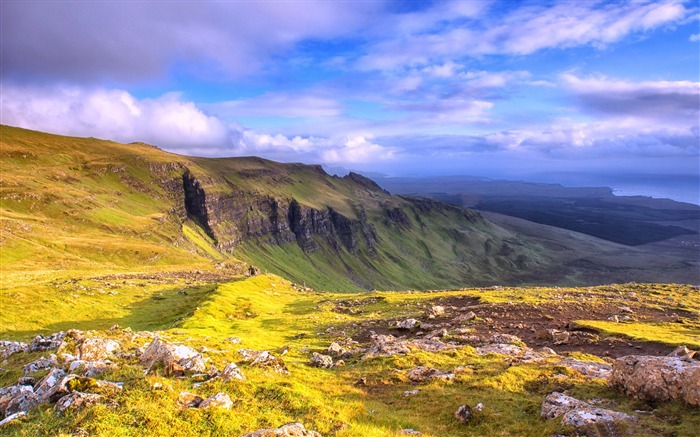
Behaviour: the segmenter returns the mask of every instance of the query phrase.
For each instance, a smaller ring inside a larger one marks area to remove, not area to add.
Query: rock
[[[425,314],[427,318],[433,319],[437,317],[443,316],[445,313],[445,307],[440,305],[434,305],[427,309]]]
[[[413,396],[419,394],[420,390],[416,389],[414,390],[410,390],[404,391],[404,396],[408,397],[409,396]]]
[[[37,336],[29,343],[28,347],[31,352],[39,351],[54,350],[58,349],[66,336],[66,332],[59,332],[51,335],[47,337],[41,335]]]
[[[634,311],[628,306],[622,306],[618,308],[618,311],[621,313],[634,314]]]
[[[606,379],[610,377],[612,370],[612,366],[608,365],[610,364],[575,360],[577,359],[567,358],[562,360],[559,364],[563,365],[570,368],[578,371],[589,378],[602,378]]]
[[[225,339],[233,344],[239,344],[241,343],[241,339],[237,337],[228,337],[230,338]]]
[[[676,348],[676,349],[667,355],[670,357],[676,357],[685,361],[689,361],[697,356],[697,352],[689,349],[684,345]]]
[[[374,343],[368,350],[362,358],[364,360],[382,356],[391,356],[399,354],[408,354],[411,350],[402,342],[397,342],[395,337],[391,335],[373,335],[372,339]]]
[[[42,357],[23,366],[22,368],[25,375],[47,369],[53,367],[58,366],[58,364],[56,356],[52,354],[48,358]]]
[[[470,311],[465,314],[462,314],[453,319],[452,323],[456,323],[456,324],[470,321],[476,319],[477,315],[472,311]]]
[[[110,357],[116,351],[120,349],[119,343],[111,339],[104,339],[97,337],[85,339],[79,346],[80,353],[79,358],[85,361],[95,361],[104,360]]]
[[[420,326],[420,322],[415,319],[411,318],[397,323],[397,327],[398,329],[407,330],[411,330],[416,328]]]
[[[455,375],[452,373],[446,373],[434,368],[420,366],[416,368],[410,370],[407,375],[410,380],[414,382],[424,382],[428,380],[435,379],[450,381],[454,379]]]
[[[609,383],[611,387],[621,390],[629,396],[649,401],[656,401],[679,400],[694,406],[700,406],[700,362],[693,360],[688,361],[675,357],[637,356],[632,355],[619,358],[613,363],[612,372]]]
[[[246,378],[238,366],[234,363],[228,363],[222,371],[220,376],[222,380],[227,382],[232,380],[236,380],[245,381]]]
[[[6,417],[2,420],[0,422],[0,428],[9,423],[20,419],[24,417],[27,413],[25,411],[21,411],[10,415]]]
[[[180,392],[178,399],[178,403],[184,408],[195,408],[199,407],[203,400],[200,396],[187,392]]]
[[[19,352],[29,352],[29,346],[25,343],[21,342],[9,341],[0,341],[0,356],[4,360],[8,358],[12,355]]]
[[[43,378],[38,381],[34,387],[34,389],[41,403],[49,401],[54,401],[69,392],[65,384],[67,383],[66,372],[58,368],[52,368]]]
[[[336,342],[332,342],[329,347],[328,350],[328,354],[334,357],[344,357],[347,352],[347,350],[345,349]]]
[[[206,372],[206,365],[202,356],[196,351],[188,346],[171,344],[156,337],[149,345],[140,357],[140,363],[146,367],[146,373],[148,373],[154,364],[161,362],[165,368],[167,373],[173,374],[179,372],[184,372],[201,373]]]
[[[34,391],[33,387],[25,385],[14,385],[12,386],[0,388],[0,413],[6,417],[19,412],[27,412],[36,406],[40,403]]]
[[[619,317],[616,315],[614,315],[610,317],[607,319],[616,323],[619,323],[620,321]]]
[[[253,366],[268,367],[277,373],[289,375],[289,371],[283,361],[273,355],[268,351],[258,351],[245,349],[241,349],[237,351],[243,358],[242,362],[246,362]]]
[[[397,432],[399,435],[418,436],[422,436],[422,433],[413,429],[408,428],[406,429],[402,429]]]
[[[75,391],[62,397],[58,400],[54,408],[56,411],[63,412],[70,408],[77,409],[81,409],[85,407],[94,405],[98,403],[102,400],[103,396],[97,394]]]
[[[571,336],[569,332],[568,331],[552,330],[551,329],[551,334],[553,343],[556,345],[563,345],[568,344]]]
[[[202,401],[199,405],[199,409],[214,408],[231,409],[233,405],[232,401],[228,394],[221,392],[219,392]]]
[[[544,399],[541,410],[541,417],[548,420],[552,420],[559,417],[563,417],[561,423],[568,426],[573,426],[579,430],[584,430],[590,428],[596,429],[600,426],[608,428],[618,422],[635,422],[636,418],[627,414],[610,410],[595,407],[587,403],[557,392],[553,392]]]
[[[498,354],[512,356],[519,356],[524,353],[524,349],[518,346],[511,344],[489,344],[484,346],[475,348],[477,353],[481,355],[492,354]]]
[[[24,385],[31,386],[33,387],[36,382],[36,378],[31,377],[23,376],[25,377],[20,377],[17,382],[17,385]]]
[[[332,357],[314,352],[310,361],[311,365],[315,367],[325,368],[327,369],[333,367],[333,361]]]
[[[245,434],[240,437],[322,437],[320,433],[311,430],[307,430],[301,423],[289,423],[278,428],[268,429],[263,429],[250,433]]]
[[[461,406],[452,414],[461,424],[466,424],[472,420],[473,416],[472,408],[466,404]]]

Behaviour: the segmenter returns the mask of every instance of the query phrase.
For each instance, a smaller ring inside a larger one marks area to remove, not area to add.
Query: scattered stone
[[[618,308],[618,311],[621,313],[634,314],[634,311],[628,306],[622,306]]]
[[[409,429],[402,429],[398,431],[399,436],[400,435],[417,436],[422,436],[422,433],[413,429],[407,428]]]
[[[20,411],[18,412],[10,415],[6,417],[2,420],[0,422],[0,428],[9,423],[20,419],[24,417],[27,413],[24,411]]]
[[[226,339],[226,340],[234,344],[240,344],[242,340],[240,338],[236,337],[230,337]]]
[[[301,423],[290,423],[277,428],[267,429],[263,429],[250,433],[245,434],[240,437],[318,437],[322,437],[320,433],[311,430],[307,430]]]
[[[620,321],[619,317],[616,315],[614,315],[610,317],[607,319],[616,323],[619,323]]]
[[[66,372],[58,368],[52,368],[43,378],[38,381],[34,387],[34,389],[41,403],[49,401],[54,401],[69,392],[65,384],[67,383]]]
[[[311,365],[315,367],[323,368],[327,369],[333,367],[333,361],[332,357],[314,352],[310,361]]]
[[[415,319],[411,318],[397,323],[397,327],[398,329],[407,330],[411,330],[416,328],[420,326],[420,322]]]
[[[245,381],[246,378],[240,369],[236,364],[232,362],[226,365],[222,372],[220,376],[222,380],[227,382],[235,379],[236,380]]]
[[[77,409],[81,409],[85,407],[94,405],[102,400],[103,396],[91,393],[85,393],[77,391],[74,391],[69,394],[62,397],[58,400],[54,408],[56,411],[63,412],[70,408]]]
[[[187,392],[180,392],[178,399],[178,403],[184,408],[195,408],[199,407],[203,400],[200,396]]]
[[[289,375],[289,372],[284,362],[270,353],[269,351],[258,351],[246,349],[241,349],[237,352],[243,357],[243,362],[246,362],[253,366],[268,367],[277,373]]]
[[[700,362],[695,360],[686,361],[676,357],[637,356],[632,355],[619,358],[613,363],[612,372],[609,383],[614,388],[621,390],[629,396],[649,401],[656,401],[679,400],[694,406],[700,406]]]
[[[459,422],[463,424],[467,424],[473,418],[473,413],[471,407],[465,404],[460,406],[454,413],[453,415]]]
[[[490,344],[480,347],[476,347],[476,352],[481,355],[492,354],[498,354],[512,356],[519,356],[524,353],[524,349],[518,346],[511,344],[500,343],[502,344]]]
[[[571,336],[569,332],[568,331],[552,330],[551,329],[551,334],[553,343],[556,345],[563,345],[568,344]]]
[[[198,407],[201,409],[211,408],[232,409],[233,403],[229,395],[223,392],[219,392],[202,401],[201,402]]]
[[[164,390],[164,386],[162,382],[157,381],[152,384],[151,389],[153,391]]]
[[[391,356],[399,354],[408,354],[410,350],[404,342],[397,342],[395,337],[391,335],[372,335],[372,339],[374,343],[368,350],[362,358],[364,360],[382,356]]]
[[[443,316],[445,313],[445,307],[440,305],[434,305],[432,306],[426,310],[426,315],[429,319],[433,319],[437,317]]]
[[[608,429],[617,423],[622,422],[635,422],[636,418],[627,414],[610,410],[595,407],[588,403],[576,399],[558,392],[553,392],[544,399],[541,410],[541,417],[548,420],[552,420],[559,417],[563,417],[561,423],[568,426],[572,426],[579,430],[585,430],[590,428],[597,429],[602,426]]]
[[[689,349],[684,345],[676,348],[676,349],[667,355],[670,357],[675,357],[681,359],[685,361],[689,361],[697,356],[697,352]]]
[[[58,366],[58,364],[56,356],[52,354],[48,358],[42,357],[23,366],[22,368],[25,375],[33,373],[53,367]]]
[[[407,375],[410,380],[414,382],[424,382],[428,380],[437,379],[449,381],[453,380],[455,376],[454,373],[443,372],[437,369],[433,368],[421,366],[410,370]]]
[[[420,390],[416,389],[414,390],[410,390],[404,391],[404,396],[408,397],[409,396],[413,396],[419,394]]]

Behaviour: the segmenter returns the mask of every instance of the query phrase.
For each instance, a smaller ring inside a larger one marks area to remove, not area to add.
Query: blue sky
[[[592,174],[605,186],[605,175],[699,175],[700,45],[699,5],[697,1],[590,1],[294,1],[160,2],[5,1],[1,2],[2,123],[69,135],[93,136],[127,142],[144,141],[178,153],[206,156],[256,155],[277,160],[316,163],[395,175],[463,174],[507,178],[526,178],[544,174]]]

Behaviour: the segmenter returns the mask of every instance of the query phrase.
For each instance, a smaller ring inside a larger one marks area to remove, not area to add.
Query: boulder
[[[328,354],[334,357],[343,357],[347,352],[347,350],[345,349],[336,342],[332,342],[328,348]]]
[[[316,431],[308,430],[300,423],[290,423],[277,428],[267,429],[263,429],[250,433],[245,434],[240,437],[322,437],[322,435]]]
[[[46,375],[35,384],[34,389],[39,399],[40,403],[56,400],[69,392],[65,385],[68,381],[66,372],[58,368],[52,368]]]
[[[116,351],[120,349],[119,343],[111,339],[105,339],[96,337],[86,339],[79,345],[79,359],[86,361],[95,361],[104,360],[110,357]]]
[[[608,364],[595,362],[581,361],[571,358],[564,358],[559,364],[563,365],[570,368],[578,371],[588,378],[602,378],[606,379],[610,377],[612,370],[612,366]]]
[[[231,409],[233,405],[232,401],[228,394],[221,392],[219,392],[202,401],[199,405],[200,409],[214,408]]]
[[[118,367],[112,362],[107,360],[105,361],[92,361],[76,360],[69,363],[69,372],[81,375],[87,377],[94,377],[99,375],[107,370],[115,369]]]
[[[619,358],[613,363],[611,376],[609,382],[610,386],[623,392],[632,397],[650,401],[657,401],[679,400],[694,406],[700,406],[700,362],[695,360],[686,361],[680,358],[673,357],[640,356],[632,355]]]
[[[24,417],[27,413],[25,411],[21,411],[10,415],[6,417],[2,420],[0,420],[0,428],[9,423],[20,419]]]
[[[618,423],[628,423],[636,421],[635,417],[623,413],[591,406],[592,405],[561,393],[553,392],[544,399],[541,410],[541,417],[548,420],[552,420],[562,416],[561,424],[569,426],[572,426],[581,431],[603,427],[608,429]]]
[[[459,324],[459,323],[463,323],[474,320],[477,316],[473,311],[469,311],[469,312],[460,315],[453,319],[452,323]]]
[[[228,363],[222,371],[220,376],[222,380],[227,382],[233,380],[238,380],[243,381],[246,379],[239,367],[234,363]]]
[[[310,361],[311,365],[315,367],[325,368],[327,369],[333,367],[333,361],[332,357],[314,352]]]
[[[203,398],[199,396],[192,393],[186,392],[181,392],[178,397],[178,403],[184,408],[198,408],[203,401]]]
[[[168,373],[186,372],[199,373],[207,372],[206,365],[203,357],[196,351],[188,346],[171,344],[156,337],[149,345],[140,357],[140,363],[146,367],[147,374],[155,363],[162,363]]]
[[[472,408],[468,405],[462,405],[453,413],[453,417],[455,417],[460,423],[465,424],[469,423],[473,418],[483,410],[483,404],[479,403]]]
[[[77,409],[81,409],[85,407],[94,405],[100,402],[104,397],[98,394],[97,394],[74,391],[69,394],[64,396],[59,399],[54,407],[55,411],[63,412],[70,408]]]
[[[689,349],[684,345],[676,348],[676,349],[667,355],[670,357],[676,357],[688,361],[698,356],[697,352]]]
[[[455,377],[454,373],[443,372],[437,369],[428,367],[420,366],[410,370],[407,375],[410,380],[414,382],[424,382],[428,380],[437,379],[441,380],[452,381]]]

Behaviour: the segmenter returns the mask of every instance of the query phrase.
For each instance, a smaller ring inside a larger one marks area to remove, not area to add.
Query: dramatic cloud
[[[680,2],[671,0],[662,2],[650,1],[628,2],[561,2],[553,6],[524,3],[505,15],[483,16],[480,20],[470,19],[481,10],[474,10],[472,14],[458,15],[443,15],[443,21],[435,22],[427,21],[435,26],[423,25],[377,43],[368,54],[359,58],[358,67],[368,70],[385,70],[444,62],[470,56],[503,54],[526,55],[548,48],[566,48],[585,45],[602,47],[619,40],[632,32],[641,32],[683,20],[688,16],[689,10]]]
[[[231,78],[259,70],[270,57],[284,53],[302,40],[332,38],[360,30],[369,24],[381,4],[373,2],[333,2],[309,0],[304,2],[139,2],[135,1],[111,2],[44,1],[40,2],[2,1],[0,22],[3,43],[0,48],[4,78],[48,77],[71,80],[99,81],[104,79],[131,81],[167,75],[173,67],[213,79]]]

